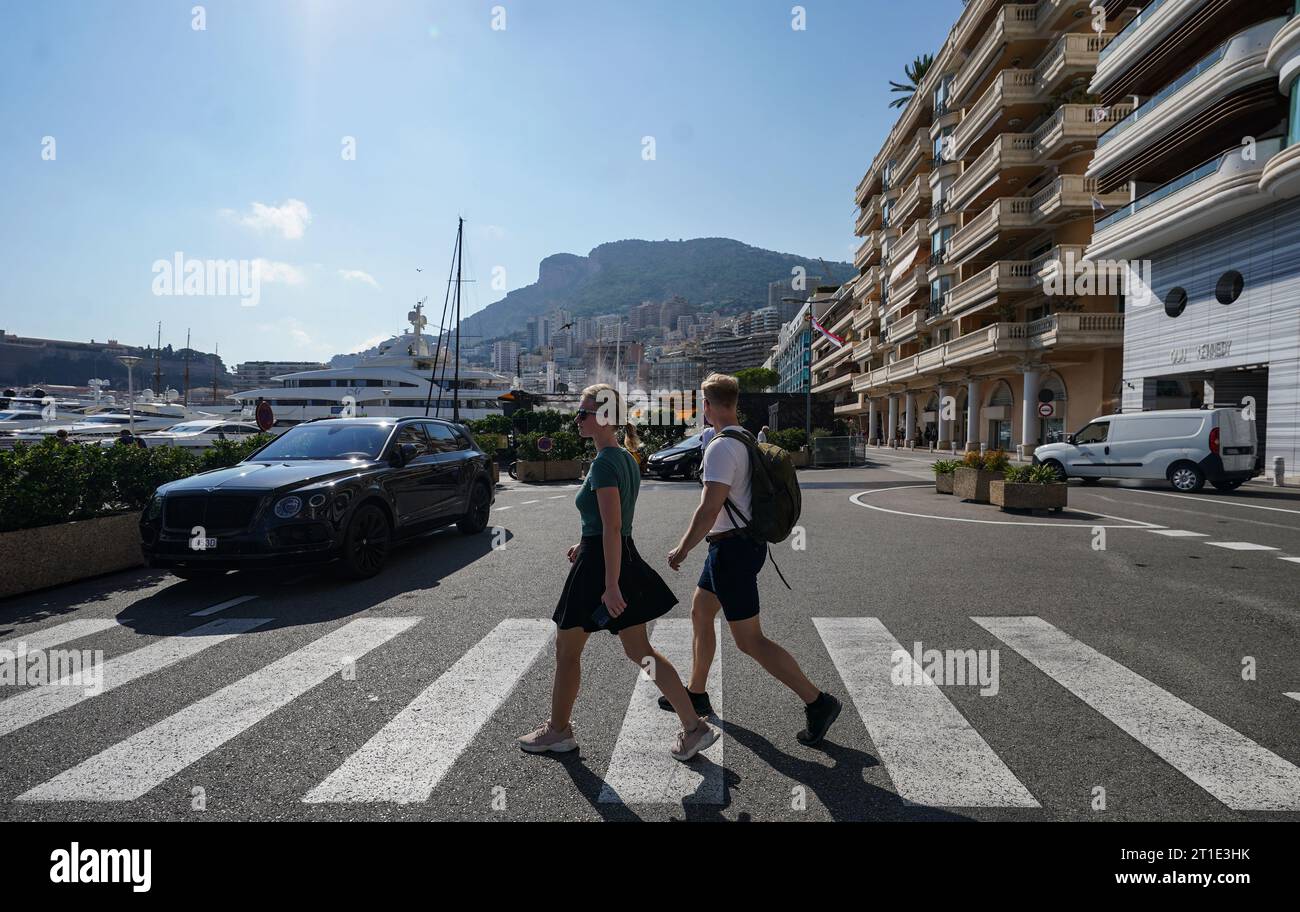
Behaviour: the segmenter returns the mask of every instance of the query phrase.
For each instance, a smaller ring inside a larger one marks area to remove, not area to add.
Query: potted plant
[[[1060,481],[1054,469],[1045,465],[1033,465],[1007,469],[1003,480],[990,482],[990,501],[1006,512],[1021,510],[1061,512],[1067,506],[1068,486]]]
[[[961,499],[981,503],[989,503],[989,486],[992,481],[1001,479],[1003,472],[1010,466],[1006,452],[999,450],[993,450],[983,453],[969,451],[954,472],[954,495]]]
[[[562,480],[577,480],[582,477],[582,469],[579,461],[586,448],[586,442],[573,432],[559,431],[551,433],[533,433],[520,435],[518,443],[517,477],[523,482],[538,482]]]
[[[936,493],[950,495],[954,493],[955,472],[962,463],[957,460],[938,460],[931,465],[935,475]]]

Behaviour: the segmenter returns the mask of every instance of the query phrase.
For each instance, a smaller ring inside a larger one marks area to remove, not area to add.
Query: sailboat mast
[[[155,393],[161,395],[162,391],[161,386],[161,320],[158,325],[155,359],[154,381]]]
[[[190,342],[190,329],[187,328],[187,334],[186,349],[184,363],[183,386],[183,403],[187,408],[189,404],[189,387],[190,383],[189,378]]]
[[[459,372],[460,354],[461,282],[463,255],[463,217],[458,219],[457,250],[458,250],[457,263],[455,302],[455,345],[454,354],[455,358],[453,392],[453,422],[460,423],[460,391]]]

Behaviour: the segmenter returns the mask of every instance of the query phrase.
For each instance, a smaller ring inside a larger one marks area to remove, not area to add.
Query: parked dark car
[[[142,549],[150,567],[165,568],[184,579],[207,577],[233,569],[333,562],[345,576],[364,579],[380,572],[396,539],[454,523],[467,536],[485,531],[495,494],[489,459],[464,427],[433,418],[331,418],[305,422],[286,431],[234,467],[203,473],[162,485],[147,505],[140,522]]]
[[[663,479],[676,475],[687,478],[698,478],[701,468],[703,450],[701,444],[702,435],[694,435],[678,442],[649,456],[647,462],[647,472]]]

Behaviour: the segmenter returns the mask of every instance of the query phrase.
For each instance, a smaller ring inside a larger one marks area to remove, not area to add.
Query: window
[[[1230,270],[1221,276],[1216,286],[1216,298],[1221,304],[1230,305],[1238,299],[1244,290],[1244,278],[1241,273],[1235,270]]]
[[[1187,304],[1188,296],[1186,290],[1181,287],[1174,287],[1167,295],[1165,299],[1164,306],[1166,314],[1172,318],[1178,318],[1183,312]]]
[[[1094,422],[1084,428],[1076,434],[1075,443],[1081,445],[1103,443],[1108,439],[1109,422]]]
[[[467,449],[468,445],[450,426],[438,423],[430,423],[425,425],[432,442],[433,451],[441,453],[454,452]]]
[[[1288,136],[1288,146],[1300,143],[1300,76],[1291,82],[1290,97],[1290,110]],[[1300,8],[1300,2],[1296,5]]]
[[[429,455],[434,451],[421,425],[412,423],[402,426],[397,437],[396,444],[399,448],[407,444],[413,444],[417,449],[416,458]]]

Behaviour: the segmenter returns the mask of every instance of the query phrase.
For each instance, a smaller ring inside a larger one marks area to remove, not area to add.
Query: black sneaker
[[[694,711],[702,718],[706,718],[714,714],[707,692],[699,693],[690,692],[688,688],[687,692],[690,698]],[[674,711],[672,706],[667,697],[661,695],[658,700],[659,707],[666,711]]]
[[[803,745],[812,746],[821,742],[829,729],[842,710],[842,705],[838,699],[823,691],[814,702],[805,706],[807,728],[797,733],[797,738]]]

